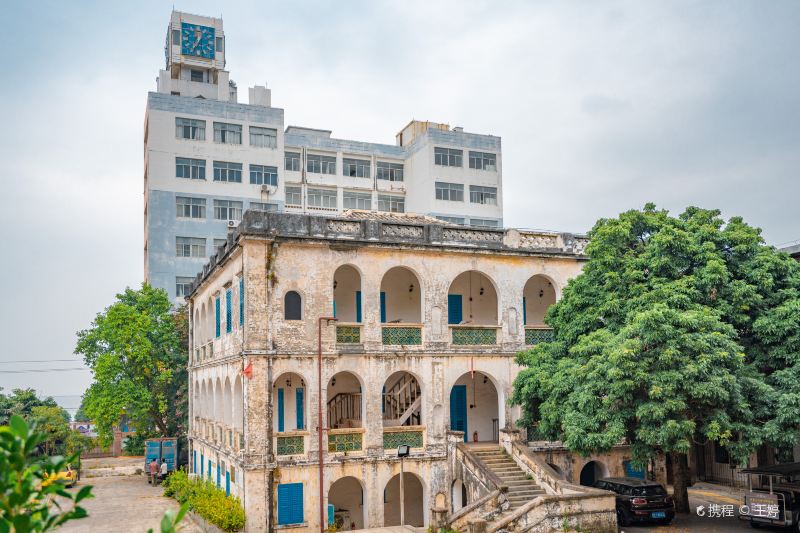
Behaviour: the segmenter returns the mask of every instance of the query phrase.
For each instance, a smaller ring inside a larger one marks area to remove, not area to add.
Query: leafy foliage
[[[190,479],[184,469],[175,472],[164,481],[164,495],[172,497],[182,504],[188,504],[190,509],[197,513],[206,520],[229,532],[238,531],[244,528],[245,522],[245,513],[238,498],[228,495],[208,479]]]
[[[154,431],[164,436],[180,434],[186,430],[187,394],[188,322],[184,308],[173,310],[166,292],[143,283],[141,290],[127,289],[117,296],[116,302],[97,315],[90,328],[79,332],[75,353],[83,355],[86,364],[92,369],[94,381],[83,397],[84,413],[93,420],[104,443],[108,444],[113,437],[113,428],[124,413],[137,431],[144,433]]]
[[[648,204],[644,210],[624,212],[619,218],[599,220],[591,232],[586,252],[590,259],[582,273],[565,287],[562,299],[548,310],[546,321],[554,329],[554,339],[517,356],[525,369],[518,375],[512,400],[524,407],[523,423],[551,439],[561,440],[571,449],[585,454],[608,449],[624,440],[631,444],[635,461],[640,464],[660,452],[686,454],[694,444],[712,440],[727,448],[740,463],[760,444],[798,442],[800,419],[800,265],[765,245],[758,229],[750,227],[739,218],[722,221],[718,211],[689,208],[677,218]]]
[[[160,523],[160,533],[175,533],[179,530],[178,525],[183,519],[189,508],[189,504],[182,504],[177,513],[170,509],[166,511]],[[147,533],[153,533],[152,527]]]
[[[0,533],[6,533],[13,531],[20,533],[32,531],[38,532],[51,530],[68,521],[85,517],[87,512],[78,505],[85,498],[91,497],[92,486],[84,486],[75,493],[67,491],[61,481],[47,478],[56,474],[66,467],[68,461],[59,455],[54,457],[35,455],[39,445],[46,440],[47,434],[37,431],[35,425],[29,426],[22,417],[15,415],[9,419],[9,425],[0,427]],[[67,502],[72,505],[68,508],[64,508]],[[55,496],[59,496],[60,500],[54,500]]]
[[[8,425],[11,416],[16,415],[20,416],[26,419],[30,417],[35,407],[51,407],[60,409],[59,415],[63,418],[65,422],[69,422],[70,418],[69,413],[65,410],[59,407],[55,400],[51,397],[39,398],[34,389],[13,389],[11,395],[5,395],[0,393],[0,425]]]

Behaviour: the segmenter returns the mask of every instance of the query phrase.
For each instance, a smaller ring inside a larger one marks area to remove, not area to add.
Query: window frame
[[[206,159],[198,159],[175,156],[175,162],[176,168],[175,173],[175,177],[179,179],[202,180],[206,179]]]
[[[306,171],[312,173],[334,175],[336,174],[336,156],[330,156],[319,154],[307,154],[306,159]]]
[[[302,170],[301,157],[301,152],[284,151],[284,170],[289,171],[295,172],[299,172]],[[288,163],[291,161],[291,164]]]
[[[463,167],[463,149],[450,148],[446,147],[434,147],[434,165],[452,167]]]
[[[192,119],[181,117],[175,117],[176,133],[176,138],[178,139],[202,141],[205,141],[206,121],[199,119]],[[185,135],[188,131],[189,135]]]
[[[497,191],[497,187],[474,185],[469,185],[470,203],[485,205],[498,205]],[[493,201],[486,201],[491,200]]]
[[[278,171],[277,167],[267,165],[249,164],[249,168],[250,184],[257,185],[269,185],[277,187],[278,183]]]
[[[382,195],[378,194],[378,211],[382,212],[386,212],[395,213],[393,212],[401,213],[405,213],[405,197],[397,195]],[[400,205],[403,207],[400,209],[391,209],[395,205]],[[382,203],[385,207],[388,204],[389,209],[382,209]]]
[[[207,202],[205,198],[201,198],[185,196],[176,196],[176,218],[189,219],[205,219],[207,218],[206,214]],[[197,208],[198,216],[194,216],[195,208]],[[181,203],[182,200],[188,200],[188,203]],[[188,216],[185,214],[188,210]]]
[[[242,145],[242,138],[243,126],[239,124],[213,121],[214,137],[214,143],[223,144]]]
[[[464,184],[436,181],[435,184],[435,199],[441,201],[460,202],[464,202]]]
[[[250,146],[261,148],[269,148],[273,149],[277,148],[277,140],[278,134],[277,129],[259,126],[248,126],[248,129]],[[257,139],[261,138],[266,139],[265,144],[254,143],[254,138]],[[254,130],[260,130],[255,132]]]
[[[176,250],[176,257],[191,258],[204,258],[206,255],[206,238],[200,237],[195,237],[175,236]],[[188,254],[182,252],[188,251]]]
[[[225,161],[218,161],[214,160],[212,165],[213,171],[213,181],[223,183],[242,183],[243,164],[241,163]]]
[[[180,276],[176,276],[176,297],[186,297],[191,291],[191,287],[195,279],[191,277]],[[188,289],[186,287],[188,284]]]
[[[264,212],[274,212],[278,211],[278,205],[274,203],[270,202],[257,202],[251,201],[248,206],[248,210],[252,209],[253,210]]]
[[[376,179],[389,181],[392,182],[404,182],[404,163],[396,163],[385,161],[376,161]]]
[[[241,221],[244,208],[243,201],[237,200],[213,199],[214,216],[214,220],[227,221]],[[227,218],[218,216],[224,211],[228,215]],[[238,213],[238,219],[236,216]],[[234,215],[233,217],[229,215]]]
[[[489,152],[469,151],[468,155],[469,157],[469,168],[473,169],[489,171],[497,171],[497,154]]]
[[[367,160],[352,158],[343,158],[343,176],[361,178],[371,178],[371,161]]]
[[[291,206],[302,207],[302,186],[286,186],[285,189],[285,204]],[[290,203],[289,199],[290,195],[298,195],[299,203]]]
[[[487,229],[499,229],[499,221],[492,219],[476,218],[470,217],[469,224],[470,227],[480,228]],[[477,224],[476,222],[481,222],[481,224]],[[485,224],[486,222],[491,224]]]
[[[307,207],[313,207],[333,210],[338,209],[338,193],[337,189],[321,188],[316,187],[314,188],[309,187],[306,192],[307,202]],[[314,203],[316,197],[320,197],[320,204],[318,205]],[[325,205],[327,199],[329,204],[331,197],[333,200],[333,205]]]
[[[368,211],[372,209],[372,194],[368,192],[363,192],[347,190],[343,190],[343,209],[351,209],[366,210]],[[348,200],[355,201],[355,206],[348,206]]]
[[[284,295],[283,301],[284,313],[284,321],[303,321],[303,298],[300,292],[295,290],[288,290]],[[292,301],[292,305],[297,305],[297,309],[289,309],[289,298],[296,296],[297,300],[296,304]],[[297,311],[297,313],[291,313],[292,317],[289,316],[291,311]],[[298,318],[293,318],[295,315]]]

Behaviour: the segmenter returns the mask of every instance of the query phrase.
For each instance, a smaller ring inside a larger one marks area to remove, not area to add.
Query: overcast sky
[[[286,124],[332,129],[335,137],[387,143],[412,118],[437,121],[503,137],[505,225],[584,232],[600,217],[609,217],[651,201],[676,213],[688,205],[722,209],[724,216],[740,215],[763,230],[766,241],[774,245],[800,239],[800,175],[800,1],[644,2],[452,2],[407,0],[391,2],[174,2],[177,9],[224,18],[230,76],[238,83],[240,101],[247,100],[247,86],[268,83],[274,105],[285,109]],[[7,333],[0,361],[0,387],[30,386],[47,395],[76,395],[61,402],[75,408],[91,377],[87,370],[12,374],[8,370],[70,368],[81,362],[11,363],[18,360],[70,359],[79,331],[126,286],[137,286],[143,277],[143,122],[147,91],[154,90],[159,67],[163,69],[165,32],[173,2],[12,2],[3,7],[0,152],[3,207],[0,211],[3,250],[1,286],[5,301],[0,316]]]

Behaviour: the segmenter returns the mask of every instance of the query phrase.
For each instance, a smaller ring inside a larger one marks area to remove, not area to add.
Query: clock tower
[[[229,79],[229,74],[225,69],[225,39],[222,20],[218,18],[200,16],[173,10],[167,31],[165,46],[165,69],[160,71],[158,86],[159,93],[236,102],[236,84]]]

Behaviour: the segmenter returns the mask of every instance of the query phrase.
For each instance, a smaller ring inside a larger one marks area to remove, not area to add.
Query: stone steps
[[[479,457],[483,463],[495,473],[508,488],[506,497],[509,502],[509,510],[517,509],[545,492],[535,481],[529,478],[527,473],[520,468],[514,460],[510,457],[499,447],[472,448],[473,453]]]

